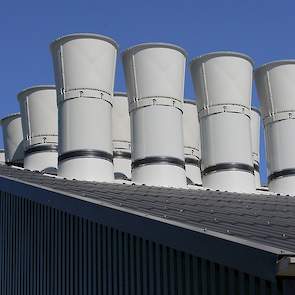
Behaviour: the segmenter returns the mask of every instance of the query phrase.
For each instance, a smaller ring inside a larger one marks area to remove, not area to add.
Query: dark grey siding
[[[99,224],[35,202],[30,200],[2,192],[0,200],[0,294],[55,295],[78,295],[98,294],[143,295],[222,294],[257,294],[261,295],[282,294],[282,287],[280,283],[267,281],[209,261],[133,235],[119,231],[106,225]]]

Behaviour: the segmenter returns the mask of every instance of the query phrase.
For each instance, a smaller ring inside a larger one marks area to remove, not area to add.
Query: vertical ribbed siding
[[[282,285],[266,281],[224,266],[184,253],[154,242],[145,240],[127,233],[74,216],[62,211],[2,192],[0,200],[0,294],[53,295],[93,295],[151,295],[216,294],[267,295],[282,294]]]

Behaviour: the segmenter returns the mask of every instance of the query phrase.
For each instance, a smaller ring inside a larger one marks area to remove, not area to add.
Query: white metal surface
[[[23,135],[21,121],[21,115],[18,113],[4,117],[1,121],[3,132],[3,138],[5,153],[5,162],[14,165],[22,165],[24,160],[23,139]]]
[[[182,116],[182,112],[186,56],[182,48],[169,44],[155,43],[142,44],[126,50],[123,54],[123,62],[128,92],[129,102],[129,108],[131,119],[132,157],[132,181],[149,185],[180,187],[186,186],[186,179],[184,167],[183,133]]]
[[[56,88],[52,85],[42,85],[40,86],[35,86],[24,90],[18,94],[18,99],[20,106],[20,110],[22,118],[22,126],[24,138],[24,153],[25,151],[24,166],[25,169],[41,171],[50,168],[57,168],[57,160],[58,154],[57,150],[58,142],[58,130],[57,105]]]
[[[113,96],[112,124],[113,147],[114,157],[113,161],[114,163],[114,172],[115,178],[122,176],[121,174],[125,175],[129,179],[131,179],[131,150],[130,127],[130,119],[128,105],[128,98],[126,93],[119,92],[115,92]]]
[[[295,94],[295,60],[287,60],[285,61],[279,61],[267,64],[257,69],[255,73],[256,84],[259,97],[261,102],[263,118],[265,130],[267,157],[267,164],[269,180],[269,189],[274,192],[295,195],[295,152],[294,154],[295,138],[293,135],[295,131],[295,102],[294,98]]]
[[[194,59],[191,64],[191,73],[196,94],[198,97],[198,105],[201,133],[203,185],[208,188],[240,192],[253,192],[255,188],[251,143],[250,122],[250,114],[252,83],[252,77],[253,65],[251,59],[243,54],[231,52],[216,52]]]
[[[117,44],[111,39],[104,36],[92,34],[76,34],[62,37],[51,44],[51,48],[53,59],[58,96],[59,136],[59,160],[58,175],[70,178],[75,178],[80,180],[99,181],[113,181],[114,175],[112,160],[113,149],[112,142],[112,101],[117,50]]]
[[[186,173],[186,177],[194,184],[202,185],[200,165],[201,161],[201,152],[200,133],[200,129],[198,117],[198,113],[195,101],[191,100],[185,100],[183,107],[183,124],[184,146],[185,167]]]
[[[2,149],[0,151],[0,161],[1,163],[5,163],[5,151],[6,150]]]
[[[261,115],[259,110],[253,107],[252,106],[251,113],[251,135],[252,153],[254,169],[255,180],[256,188],[261,188],[260,173],[259,169],[260,165],[260,151],[259,153],[260,145],[260,117]]]

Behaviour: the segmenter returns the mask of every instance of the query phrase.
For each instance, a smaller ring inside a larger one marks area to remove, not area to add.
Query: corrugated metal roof
[[[100,183],[70,180],[55,178],[43,175],[41,173],[18,169],[0,165],[0,175],[39,185],[77,195],[77,196],[93,198],[119,207],[129,209],[169,221],[189,226],[205,232],[212,231],[227,236],[230,240],[239,239],[258,243],[262,245],[295,252],[295,201],[294,197],[282,196],[232,193],[206,190],[175,189],[138,185]]]

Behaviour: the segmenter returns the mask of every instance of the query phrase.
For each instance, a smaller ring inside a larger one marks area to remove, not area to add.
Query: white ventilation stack
[[[239,53],[231,52],[217,52],[202,56],[193,60],[191,64],[191,69],[192,77],[196,93],[199,99],[198,106],[201,132],[202,160],[202,176],[203,186],[208,188],[238,192],[245,192],[250,193],[255,191],[254,170],[252,156],[250,122],[253,62],[248,56]]]
[[[113,149],[114,175],[116,179],[131,180],[131,154],[130,123],[130,119],[128,107],[128,98],[126,93],[120,92],[115,92],[113,96],[112,128],[113,144]]]
[[[186,54],[182,48],[170,44],[156,43],[147,43],[130,48],[123,53],[123,63],[128,92],[131,124],[132,160],[132,179],[134,182],[157,186],[186,187],[186,178],[184,166],[183,133],[182,116]]]
[[[5,163],[5,150],[4,149],[0,149],[0,163]]]
[[[286,60],[273,62],[262,66],[255,71],[255,77],[258,94],[260,99],[265,132],[267,156],[267,161],[269,188],[272,192],[295,195],[295,130],[295,60]]]
[[[256,187],[257,189],[261,187],[260,174],[260,159],[259,161],[260,155],[259,149],[260,147],[260,119],[261,115],[259,110],[253,107],[252,106],[251,113],[251,134],[252,152],[253,162],[255,181]]]
[[[49,85],[41,85],[26,89],[18,94],[18,98],[22,120],[22,126],[24,137],[24,151],[25,155],[24,160],[24,167],[25,169],[55,173],[53,172],[57,169],[58,143],[58,131],[57,108],[56,87]]]
[[[113,162],[112,129],[112,98],[118,45],[111,38],[94,34],[74,34],[59,38],[51,44],[58,99],[59,137],[59,144],[58,175],[66,178],[93,181],[113,181],[114,177]]]
[[[22,167],[24,159],[23,140],[23,133],[22,128],[21,117],[20,113],[16,113],[8,116],[4,117],[1,121],[3,132],[3,138],[5,153],[5,161],[7,165],[11,165],[18,166]]]
[[[184,147],[185,167],[187,180],[188,184],[200,185],[202,184],[201,175],[201,171],[200,167],[201,161],[200,130],[197,107],[196,106],[196,102],[192,100],[185,100],[183,108],[183,125],[184,143]]]

